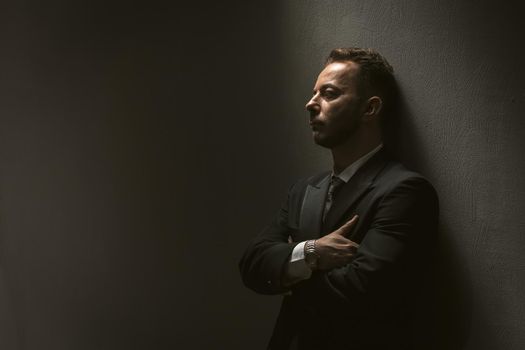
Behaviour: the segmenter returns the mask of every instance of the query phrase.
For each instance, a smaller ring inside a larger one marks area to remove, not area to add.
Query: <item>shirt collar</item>
[[[381,143],[374,149],[346,167],[345,169],[338,174],[336,174],[332,170],[332,177],[337,177],[344,181],[346,184],[351,178],[364,163],[368,160],[382,148],[383,144]]]

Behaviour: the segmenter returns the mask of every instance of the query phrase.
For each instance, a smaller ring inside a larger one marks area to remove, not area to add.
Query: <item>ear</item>
[[[364,115],[366,119],[371,119],[378,116],[382,108],[382,99],[378,96],[373,96],[368,99],[366,103],[366,107]]]

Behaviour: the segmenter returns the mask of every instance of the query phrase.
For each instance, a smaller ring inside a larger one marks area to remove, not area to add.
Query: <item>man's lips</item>
[[[310,124],[310,126],[314,131],[318,129],[323,126],[322,122],[316,121],[310,121],[309,126]]]

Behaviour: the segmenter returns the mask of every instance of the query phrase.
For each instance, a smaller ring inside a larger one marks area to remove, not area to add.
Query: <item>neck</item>
[[[362,134],[356,133],[353,137],[348,139],[346,142],[331,149],[333,161],[333,168],[335,173],[338,174],[351,164],[377,147],[382,141],[381,136],[379,135]]]

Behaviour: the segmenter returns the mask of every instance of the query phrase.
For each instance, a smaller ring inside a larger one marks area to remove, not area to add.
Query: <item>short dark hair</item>
[[[394,106],[396,97],[396,86],[393,72],[393,68],[384,57],[374,50],[369,48],[364,48],[350,47],[348,48],[337,48],[332,50],[325,62],[325,66],[335,62],[340,62],[351,61],[359,65],[359,85],[360,93],[368,95],[378,95],[383,101],[383,111],[387,113]]]

